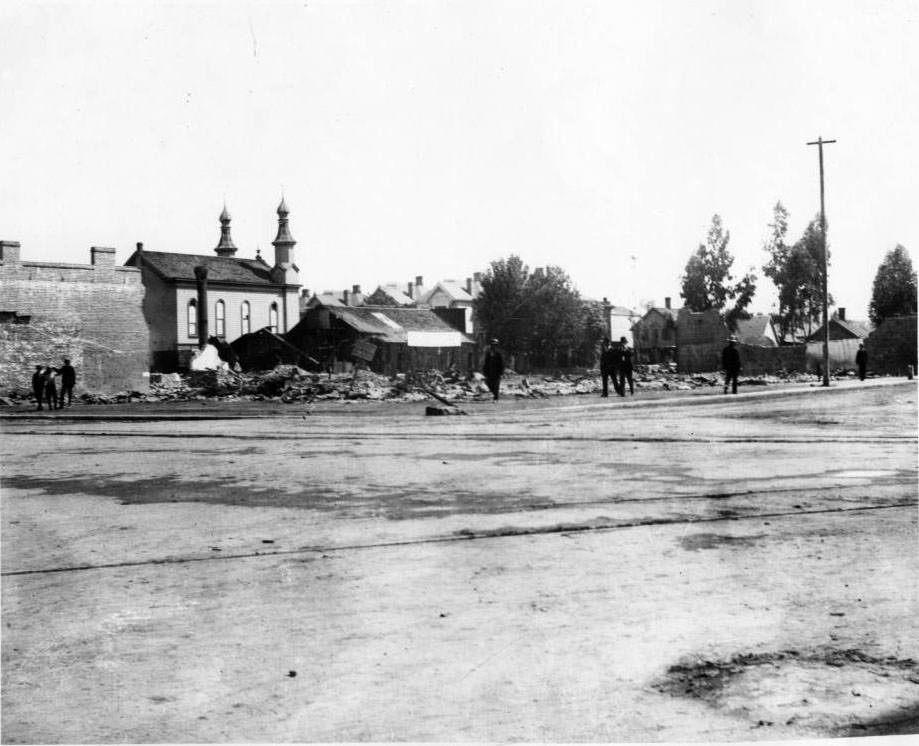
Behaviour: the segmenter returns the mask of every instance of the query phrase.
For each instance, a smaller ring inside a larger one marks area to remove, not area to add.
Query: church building
[[[299,322],[299,270],[294,262],[293,251],[296,243],[289,230],[287,206],[283,198],[278,208],[278,232],[274,242],[274,265],[269,265],[259,254],[253,259],[236,257],[237,249],[232,240],[230,226],[231,218],[225,207],[219,218],[221,225],[220,240],[212,255],[148,251],[140,243],[125,265],[140,268],[145,292],[143,310],[150,332],[151,369],[160,372],[186,370],[196,350],[203,348],[211,336],[228,343],[245,334],[264,328],[283,335]]]

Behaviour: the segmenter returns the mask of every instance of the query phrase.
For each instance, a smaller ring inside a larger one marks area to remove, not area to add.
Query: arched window
[[[197,338],[197,306],[196,299],[193,298],[189,300],[187,308],[187,333],[189,338]]]
[[[218,300],[215,305],[215,335],[219,338],[223,338],[226,336],[225,323],[225,305],[222,300]]]
[[[250,311],[250,305],[248,301],[243,301],[241,305],[241,334],[247,334],[251,332]]]
[[[269,328],[272,333],[278,333],[278,304],[275,302],[273,302],[270,307],[269,312]]]

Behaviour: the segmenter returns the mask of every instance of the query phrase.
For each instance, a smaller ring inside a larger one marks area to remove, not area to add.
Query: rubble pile
[[[412,402],[437,400],[450,404],[464,401],[485,400],[491,397],[482,375],[477,372],[468,377],[457,371],[428,371],[387,376],[367,371],[334,374],[310,372],[295,365],[280,365],[269,371],[242,373],[227,369],[151,374],[149,394],[131,390],[111,395],[84,393],[78,397],[83,404],[115,404],[139,402],[172,402],[216,399],[223,400],[271,401],[288,403],[333,400],[355,400]],[[501,382],[501,398],[545,398],[581,395],[599,395],[601,388],[599,370],[588,370],[578,374],[568,373],[554,375],[506,373]],[[696,374],[679,374],[664,366],[638,366],[634,373],[635,391],[685,391],[723,385],[723,377],[718,373]],[[814,382],[814,374],[764,375],[739,379],[739,386],[765,386],[783,383]],[[29,396],[11,396],[1,403],[15,404]]]
[[[217,397],[223,399],[271,400],[284,402],[338,400],[369,400],[422,401],[437,398],[451,402],[490,398],[490,393],[481,374],[475,373],[468,377],[456,372],[429,371],[390,377],[363,370],[357,373],[337,374],[313,373],[292,365],[281,365],[269,371],[250,373],[237,373],[227,370],[193,372],[187,375],[167,374],[151,377],[151,393],[145,398],[149,401],[165,401]],[[599,371],[587,371],[582,374],[534,375],[507,374],[502,380],[501,391],[504,398],[543,398],[578,395],[598,395],[601,388]],[[723,378],[716,374],[680,374],[650,366],[637,369],[634,377],[636,390],[686,391],[723,385]],[[787,376],[758,376],[741,379],[740,385],[756,386],[813,380],[813,376],[802,375]]]

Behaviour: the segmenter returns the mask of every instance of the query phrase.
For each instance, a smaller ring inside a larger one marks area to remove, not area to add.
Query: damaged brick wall
[[[775,374],[781,372],[804,372],[807,368],[806,346],[802,344],[779,347],[762,347],[739,344],[737,346],[740,355],[743,375]],[[682,373],[701,373],[721,370],[721,356],[726,342],[680,345],[678,349],[678,370]]]
[[[677,356],[678,370],[682,373],[697,373],[721,370],[721,355],[731,332],[721,320],[719,312],[713,309],[701,312],[693,312],[681,308],[677,320]],[[807,367],[807,352],[804,344],[775,347],[738,344],[743,375],[775,374],[784,371],[806,372]]]
[[[907,367],[912,365],[915,371],[917,363],[917,315],[896,317],[884,320],[871,334],[864,343],[868,356],[868,369],[876,373],[891,375],[906,375]]]
[[[10,318],[6,314],[0,321],[0,393],[25,395],[31,392],[31,377],[37,365],[60,365],[64,356],[70,357],[72,365],[79,371],[83,369],[82,348],[73,343],[78,331],[76,327],[35,321],[29,317]]]
[[[36,364],[62,365],[62,357],[68,356],[77,370],[76,394],[86,391],[106,393],[128,390],[147,390],[148,383],[149,336],[142,312],[143,288],[138,269],[114,266],[114,249],[93,248],[91,265],[19,261],[18,252],[6,251],[12,242],[4,242],[4,251],[0,265],[0,394],[31,392],[31,377]]]

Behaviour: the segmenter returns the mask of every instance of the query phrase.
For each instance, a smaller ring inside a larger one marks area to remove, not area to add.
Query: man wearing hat
[[[503,358],[497,349],[498,341],[496,338],[491,338],[487,347],[482,369],[486,384],[493,395],[493,400],[497,401],[499,397],[500,380],[504,370]]]
[[[602,390],[601,397],[608,398],[608,385],[610,377],[613,376],[614,387],[617,387],[616,380],[617,371],[613,351],[610,346],[610,338],[604,338],[601,343],[600,368],[602,383]]]
[[[628,383],[630,396],[634,395],[633,367],[632,356],[632,349],[629,347],[627,338],[624,336],[620,338],[618,357],[618,380],[617,393],[621,396],[625,397],[625,387],[627,381]]]
[[[735,346],[737,340],[736,336],[732,335],[727,338],[728,345],[723,349],[722,356],[722,367],[725,373],[724,394],[728,394],[728,387],[731,383],[733,394],[737,394],[738,377],[741,367],[739,353]]]
[[[864,381],[866,377],[867,359],[867,353],[865,349],[864,343],[860,343],[855,359],[858,370],[859,380]]]

